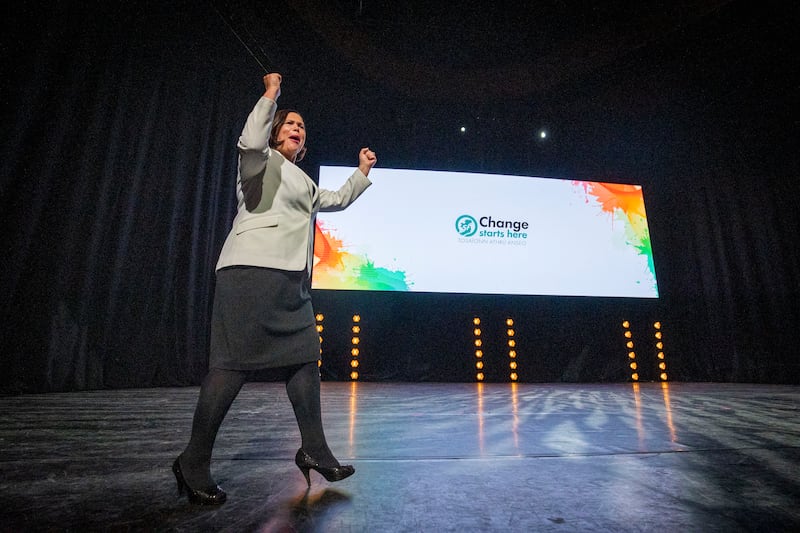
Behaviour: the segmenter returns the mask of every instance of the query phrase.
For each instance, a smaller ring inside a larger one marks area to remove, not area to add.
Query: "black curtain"
[[[771,383],[800,383],[800,361],[796,348],[796,325],[800,319],[800,248],[797,234],[800,229],[797,200],[800,195],[800,115],[797,111],[800,100],[800,66],[790,55],[800,12],[798,7],[772,2],[763,3],[731,2],[705,25],[685,30],[680,36],[689,38],[684,49],[677,48],[684,68],[673,70],[686,78],[686,88],[673,109],[683,117],[685,135],[663,167],[673,173],[668,195],[657,200],[671,207],[660,225],[669,226],[667,245],[659,251],[664,258],[670,314],[681,333],[678,340],[686,377],[715,381]]]
[[[11,392],[196,384],[205,372],[214,264],[234,212],[235,143],[244,118],[260,92],[263,71],[211,3],[89,5],[55,1],[44,7],[23,2],[5,9],[2,49],[6,75],[2,82],[3,125],[0,193],[4,234],[0,293],[2,297],[2,391]],[[325,106],[331,123],[320,122],[316,131],[357,130],[345,117],[372,99],[369,137],[383,149],[382,166],[444,168],[446,161],[474,170],[595,179],[604,175],[643,176],[652,237],[674,364],[672,379],[800,383],[794,333],[799,315],[798,176],[797,63],[790,43],[797,23],[796,9],[775,3],[756,8],[734,1],[714,16],[710,27],[686,28],[665,45],[671,74],[651,65],[641,49],[616,71],[599,73],[590,86],[552,94],[552,107],[570,115],[575,137],[557,153],[519,154],[525,146],[488,131],[468,150],[415,141],[414,133],[432,136],[452,111],[396,96],[330,59],[342,59],[330,51],[319,65],[308,52],[298,69],[348,78],[359,90],[336,95],[339,107]],[[641,83],[619,87],[626,67],[641,70]],[[603,140],[612,129],[608,117],[621,121],[613,142]],[[689,78],[684,92],[675,92],[676,78]],[[326,146],[311,136],[316,154],[326,154]],[[395,105],[404,120],[386,120]],[[521,104],[504,102],[503,109],[514,112]],[[285,19],[265,31],[290,27]]]
[[[54,2],[46,6],[18,4],[5,34],[4,55],[11,65],[5,89],[2,170],[2,213],[6,244],[2,258],[3,387],[12,390],[57,390],[192,383],[204,372],[214,261],[234,208],[235,144],[241,121],[258,93],[259,69],[241,61],[234,37],[209,5],[180,5]]]

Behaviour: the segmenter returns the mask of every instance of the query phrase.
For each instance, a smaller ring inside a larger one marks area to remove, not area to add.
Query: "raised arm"
[[[377,160],[376,153],[366,147],[359,150],[359,165],[357,169],[339,190],[335,191],[320,189],[320,210],[329,212],[343,210],[353,202],[371,185],[371,181],[367,177],[372,167],[376,164]]]
[[[257,176],[261,176],[266,166],[269,155],[269,138],[270,132],[277,107],[277,99],[280,95],[281,75],[276,73],[270,73],[263,77],[265,91],[248,116],[237,144],[240,155],[239,166],[239,172],[242,182]]]

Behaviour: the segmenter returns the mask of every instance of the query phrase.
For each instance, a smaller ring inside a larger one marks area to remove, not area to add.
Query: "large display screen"
[[[658,298],[658,292],[642,188],[634,185],[533,177],[440,171],[373,168],[369,176],[373,185],[345,211],[322,212],[317,216],[312,287],[316,289],[491,294]],[[337,190],[353,172],[352,167],[324,166],[320,168],[320,188]]]

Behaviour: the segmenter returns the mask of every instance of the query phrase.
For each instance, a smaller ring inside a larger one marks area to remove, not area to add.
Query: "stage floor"
[[[332,485],[313,472],[310,492],[293,461],[300,437],[282,383],[247,383],[220,430],[212,471],[228,495],[228,502],[220,508],[197,508],[178,498],[170,466],[188,438],[198,387],[40,394],[0,398],[0,531],[304,531],[309,532],[626,531],[800,531],[800,386],[683,383],[607,384],[347,383],[323,382],[323,414],[328,441],[340,461],[355,464],[355,476]]]

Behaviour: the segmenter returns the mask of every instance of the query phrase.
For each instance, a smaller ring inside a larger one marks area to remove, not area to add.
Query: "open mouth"
[[[301,143],[301,139],[300,136],[294,135],[290,136],[289,135],[289,139],[299,144]]]

